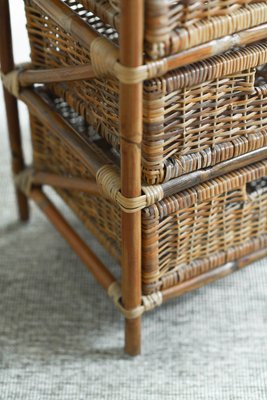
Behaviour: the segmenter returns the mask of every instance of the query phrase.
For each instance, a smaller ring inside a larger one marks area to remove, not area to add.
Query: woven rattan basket
[[[261,179],[267,176],[267,160],[239,170],[165,198],[142,210],[142,274],[143,292],[146,294],[176,285],[217,267],[260,249],[267,245],[267,179]],[[120,262],[121,250],[121,212],[118,206],[102,196],[92,196],[81,191],[57,189],[58,193],[114,257]],[[39,119],[31,116],[31,124],[35,171],[53,173],[61,176],[90,178],[92,175],[85,162],[81,161],[75,152],[51,130],[51,126],[41,123]],[[61,100],[54,100],[54,108],[86,138],[86,142],[93,152],[97,152],[99,159],[104,163],[108,162],[107,154],[101,151],[99,140],[94,135],[89,139],[87,125]]]
[[[192,0],[145,0],[145,38],[146,42],[145,49],[148,55],[153,58],[157,58],[193,47],[201,44],[257,25],[266,22],[266,1],[243,0],[239,1],[231,0],[202,0],[198,1]],[[120,30],[120,0],[80,0],[79,3],[83,4],[84,8],[92,12],[114,28],[119,32]],[[76,6],[73,0],[69,5]]]
[[[170,72],[163,77],[146,81],[143,90],[143,121],[142,166],[144,180],[150,184],[157,184],[187,173],[216,164],[261,147],[267,144],[266,119],[267,102],[266,97],[266,70],[263,66],[267,59],[267,40],[244,48],[230,51],[225,54]],[[116,149],[120,147],[119,126],[119,82],[111,78],[53,84],[49,87],[56,95],[63,98]],[[90,63],[90,53],[39,9],[28,0],[26,9],[31,50],[32,62],[36,68],[43,68]],[[102,31],[103,25],[98,26],[92,17],[88,17],[88,23]],[[112,31],[105,30],[107,34],[112,36]]]
[[[125,351],[131,355],[138,355],[141,349],[141,315],[170,299],[223,277],[267,255],[267,85],[266,81],[267,41],[267,2],[235,1],[111,0],[25,0],[32,63],[14,66],[9,4],[7,0],[0,0],[0,59],[17,202],[20,220],[29,220],[29,198],[36,204],[73,249],[125,318]],[[54,188],[79,218],[121,265],[121,274],[115,274],[97,256],[56,207],[49,194],[43,190],[44,185]],[[33,149],[33,166],[26,166],[24,161],[17,103],[18,98],[29,108]]]

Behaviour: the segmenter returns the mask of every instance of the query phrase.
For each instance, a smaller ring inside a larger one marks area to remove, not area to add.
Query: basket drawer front
[[[257,63],[267,62],[266,43],[258,46],[251,46],[239,52],[235,51],[214,58],[209,61],[195,64],[181,69],[162,78],[145,83],[144,92],[144,119],[143,164],[144,174],[150,183],[171,179],[198,169],[209,167],[261,147],[266,146],[267,142],[267,94],[266,76],[267,70],[266,63],[257,67]],[[229,69],[235,72],[230,74],[224,66],[230,59],[231,65]],[[214,67],[211,80],[208,75],[210,66]],[[246,67],[241,70],[236,70],[242,67],[242,63]],[[254,58],[256,54],[256,63]]]
[[[99,195],[93,195],[75,190],[57,189],[57,192],[85,225],[98,239],[103,246],[119,261],[121,248],[120,209],[108,200]],[[33,152],[33,163],[36,171],[56,174],[60,176],[71,177],[76,177],[88,179],[92,177],[88,169],[67,145],[46,126],[40,122],[37,118],[31,115],[30,117],[31,125]],[[67,114],[70,113],[68,108],[64,106],[64,116],[70,117],[73,123],[74,117]]]
[[[230,173],[166,198],[142,210],[142,277],[144,293],[149,293],[164,287],[169,287],[191,278],[267,246],[267,161],[263,161]],[[98,195],[92,195],[76,190],[58,189],[58,193],[110,253],[119,261],[121,256],[121,210],[111,200]],[[61,176],[83,178],[87,179],[91,177],[86,161],[81,160],[60,136],[53,131],[47,123],[43,122],[31,115],[31,124],[34,165],[37,171],[53,173]],[[62,100],[54,99],[55,107],[60,115],[77,130],[79,135],[88,136],[87,126],[82,119],[67,106]],[[90,145],[95,147],[97,138],[92,134]]]
[[[165,287],[168,287],[192,278],[204,272],[239,258],[267,245],[267,160],[208,182],[204,184],[165,199],[144,211],[143,220],[143,274],[144,290],[148,292]]]
[[[142,168],[144,180],[150,184],[156,184],[199,169],[211,166],[266,145],[266,121],[265,70],[257,71],[257,67],[267,62],[267,41],[257,45],[252,45],[243,50],[229,52],[225,55],[219,56],[172,72],[163,77],[145,82],[144,89],[144,131],[142,147]],[[92,80],[50,85],[50,89],[59,97],[63,98],[116,149],[119,149],[119,83],[113,79],[94,79]],[[46,18],[39,9],[28,0],[26,8],[33,63],[38,67],[53,67],[89,63],[90,53],[50,19]]]
[[[231,0],[227,1],[213,0],[202,0],[198,1],[192,0],[145,0],[145,49],[147,54],[154,59],[178,52],[201,44],[266,22],[267,20],[267,5],[265,1],[243,0],[239,1]],[[120,28],[120,0],[78,0],[87,10],[91,11],[107,24],[111,25],[115,29],[119,32]]]

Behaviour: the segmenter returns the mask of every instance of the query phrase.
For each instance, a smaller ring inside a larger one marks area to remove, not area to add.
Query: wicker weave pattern
[[[267,12],[266,1],[242,0],[238,1],[230,0],[210,0],[206,1],[202,0],[197,1],[191,0],[179,0],[175,1],[169,0],[146,0],[146,18],[145,22],[146,28],[145,36],[146,40],[146,52],[154,59],[199,45],[208,41],[246,29],[266,22]],[[119,31],[119,22],[120,4],[119,0],[80,0],[86,9],[91,11],[97,15],[106,23],[110,25]]]
[[[56,92],[59,96],[64,97],[87,121],[91,125],[97,128],[98,132],[108,140],[114,147],[118,146],[118,86],[115,80],[94,79],[90,81],[81,81],[64,85],[50,85],[51,89]],[[52,67],[82,64],[90,61],[90,56],[89,51],[82,47],[60,28],[51,20],[47,21],[38,8],[31,6],[27,6],[26,9],[28,24],[28,30],[31,43],[31,57],[36,67]],[[85,14],[83,9],[79,9],[82,17],[92,23],[93,17],[89,17]],[[100,31],[103,27],[100,23]]]
[[[237,252],[250,245],[252,241],[261,235],[267,240],[266,234],[267,224],[267,180],[255,183],[253,188],[249,182],[253,179],[259,179],[267,175],[267,163],[265,162],[253,167],[249,167],[227,175],[221,179],[214,180],[160,202],[144,211],[143,225],[144,251],[145,258],[143,266],[143,279],[152,291],[153,286],[150,282],[154,280],[154,288],[160,289],[187,280],[221,264],[231,261],[236,257]]]
[[[119,261],[120,257],[121,234],[120,227],[120,211],[119,207],[109,205],[110,201],[102,197],[96,196],[90,196],[86,193],[61,189],[57,189],[58,193],[82,221],[85,225],[98,239],[107,250]],[[92,177],[86,166],[81,163],[81,162],[54,134],[35,117],[30,116],[31,126],[33,148],[34,168],[38,171],[55,173],[62,176],[88,178]],[[76,130],[79,126],[79,133],[85,136],[88,134],[81,120],[64,105],[64,103],[60,102],[60,112],[71,121]],[[91,146],[95,147],[93,141]]]
[[[144,124],[144,159],[151,162],[144,163],[145,174],[150,183],[157,181],[167,180],[191,171],[216,164],[222,161],[244,153],[253,149],[266,145],[267,141],[265,112],[267,104],[265,83],[258,82],[255,78],[257,72],[254,67],[230,75],[224,74],[219,70],[227,64],[227,55],[214,58],[215,68],[212,75],[217,78],[198,83],[202,78],[200,73],[204,70],[208,71],[208,63],[203,62],[168,75],[164,78],[155,80],[146,84],[145,89]],[[265,53],[264,46],[245,49],[242,54],[246,59],[257,57]],[[232,62],[233,71],[235,62],[242,68],[242,56],[235,52],[228,55]],[[160,176],[155,176],[157,170]],[[219,71],[220,77],[216,77]]]
[[[192,277],[250,253],[267,245],[267,179],[261,179],[267,176],[267,162],[265,161],[226,175],[167,198],[142,211],[143,259],[143,269],[142,276],[144,293],[150,293],[163,287],[169,287]],[[99,196],[93,196],[75,191],[58,190],[58,192],[77,215],[116,259],[120,261],[121,223],[121,214],[119,208],[109,201]],[[31,121],[35,168],[40,171],[50,172],[68,176],[91,177],[85,165],[45,126],[40,123],[35,117],[31,117]],[[63,102],[59,101],[56,108],[86,137],[87,128],[82,119],[70,110]]]
[[[256,67],[267,62],[267,41],[238,51],[234,51],[172,72],[164,77],[145,82],[144,91],[144,118],[143,155],[142,159],[144,180],[150,184],[156,184],[198,169],[214,165],[220,162],[259,148],[267,144],[266,123],[265,70],[257,71]],[[52,91],[58,96],[63,98],[77,111],[115,148],[119,149],[119,90],[118,83],[112,79],[95,79],[67,84],[51,85]],[[61,65],[73,65],[90,61],[90,54],[54,23],[51,19],[47,21],[37,9],[29,6],[27,10],[28,26],[31,43],[32,59],[36,67],[55,67]]]

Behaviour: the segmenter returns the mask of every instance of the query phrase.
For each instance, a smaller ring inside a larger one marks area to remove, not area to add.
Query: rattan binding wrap
[[[266,145],[267,141],[266,124],[266,76],[265,69],[260,67],[267,62],[267,41],[237,50],[168,73],[164,77],[146,81],[144,87],[144,123],[142,153],[143,178],[149,184],[157,184],[196,170],[211,166]],[[119,130],[119,84],[114,78],[108,79],[97,79],[50,85],[50,89],[58,96],[63,98],[116,149],[120,147]],[[90,63],[90,52],[81,46],[53,22],[51,18],[47,20],[41,11],[28,0],[26,0],[26,9],[33,62],[36,68],[55,67]],[[80,16],[97,30],[97,24],[92,16],[87,16],[81,7]],[[99,31],[110,39],[114,38],[114,33],[100,23]],[[68,0],[69,5],[74,6],[75,1]]]
[[[191,278],[267,246],[267,161],[262,161],[197,186],[172,196],[167,197],[142,211],[142,277],[144,294],[149,294],[161,289],[174,286]],[[120,262],[121,224],[121,212],[119,207],[102,196],[92,196],[82,192],[58,189],[57,192],[114,257]],[[90,179],[91,175],[86,166],[64,142],[36,118],[32,116],[31,123],[34,154],[34,166],[37,171],[53,172],[63,176],[78,176]],[[85,138],[88,133],[88,129],[82,120],[61,101],[56,101],[56,108]],[[88,143],[95,147],[94,137],[88,138]],[[104,154],[99,151],[99,156],[106,162]]]
[[[145,38],[146,42],[145,47],[146,52],[151,58],[155,59],[187,49],[207,42],[263,23],[267,21],[267,6],[266,1],[243,0],[239,1],[229,0],[230,1],[220,0],[197,1],[191,0],[145,0]],[[79,0],[86,10],[91,11],[103,21],[111,26],[119,32],[120,30],[120,2],[111,0]]]

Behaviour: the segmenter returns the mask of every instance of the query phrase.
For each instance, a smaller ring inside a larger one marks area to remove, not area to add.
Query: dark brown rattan
[[[165,301],[232,273],[267,254],[267,197],[266,90],[267,30],[267,2],[234,1],[120,0],[79,0],[25,0],[33,63],[30,69],[13,69],[12,41],[7,0],[0,0],[1,8],[0,40],[1,44],[0,58],[9,126],[9,130],[16,184],[21,193],[34,201],[74,250],[125,317],[125,351],[133,356],[140,353],[141,314],[160,305]],[[89,248],[62,216],[42,190],[45,184],[52,186],[103,245],[121,263],[122,271],[119,282]],[[30,112],[34,168],[23,168],[20,136],[15,96],[25,102]],[[27,217],[26,197],[18,197],[22,217]],[[46,88],[30,87],[36,83],[50,83]],[[153,58],[169,55],[154,62],[145,56],[145,52]],[[142,175],[151,186],[141,182]],[[87,10],[95,11],[102,19]]]
[[[142,211],[142,250],[143,254],[142,273],[143,290],[146,294],[171,287],[197,276],[203,273],[263,248],[267,245],[267,179],[267,161],[262,161],[201,184],[165,199]],[[100,196],[94,196],[75,190],[56,189],[57,191],[89,229],[93,232],[108,251],[120,262],[121,230],[121,213],[118,206]],[[55,173],[62,176],[91,178],[91,176],[85,164],[46,126],[32,115],[31,122],[34,156],[34,165],[37,171]],[[55,100],[55,108],[81,133],[87,132],[86,124],[63,101]]]
[[[91,196],[86,193],[75,190],[71,190],[56,188],[57,192],[84,223],[86,227],[90,230],[115,258],[120,261],[121,234],[120,229],[120,211],[118,207],[111,207],[109,200],[99,196]],[[30,117],[33,149],[34,167],[36,171],[55,173],[60,176],[65,177],[89,179],[93,177],[86,163],[81,160],[61,139],[58,135],[50,131],[52,130],[32,115]],[[80,135],[87,139],[87,143],[103,162],[108,162],[106,155],[96,144],[95,135],[92,131],[77,114],[70,109],[65,102],[55,100],[54,107],[60,114],[65,116],[66,120],[78,131]]]
[[[193,0],[145,0],[146,17],[145,22],[145,36],[146,44],[145,49],[148,55],[154,59],[178,52],[201,44],[260,24],[266,22],[267,3],[263,1],[245,0],[238,1],[232,0],[227,1],[223,0],[201,0],[197,1]],[[92,11],[96,15],[119,32],[120,32],[120,0],[79,0],[86,10]]]
[[[162,77],[145,82],[143,95],[144,101],[143,123],[142,166],[144,180],[150,184],[160,183],[195,170],[211,166],[266,145],[267,141],[266,124],[266,79],[264,65],[267,59],[267,41],[248,46],[244,49],[230,51],[225,54],[173,71]],[[116,149],[120,147],[119,130],[119,86],[116,80],[112,79],[97,79],[50,85],[51,90],[58,96],[62,97],[94,127]],[[90,52],[83,48],[50,19],[46,20],[41,11],[27,0],[28,6],[26,7],[33,62],[37,68],[52,67],[81,64],[90,62]],[[100,32],[104,29],[100,23]],[[79,11],[84,18],[84,11]],[[92,24],[92,17],[88,17]],[[113,35],[112,31],[108,34]]]

